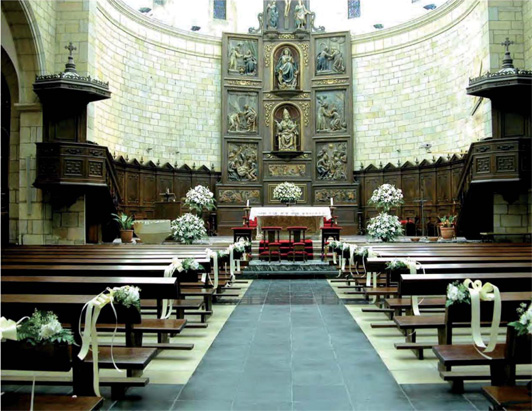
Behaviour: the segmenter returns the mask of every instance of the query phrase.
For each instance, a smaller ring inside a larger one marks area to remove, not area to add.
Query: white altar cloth
[[[270,216],[284,216],[317,217],[324,217],[327,219],[331,219],[331,211],[329,207],[297,206],[292,206],[290,207],[255,207],[251,208],[249,218],[253,219],[257,217]]]

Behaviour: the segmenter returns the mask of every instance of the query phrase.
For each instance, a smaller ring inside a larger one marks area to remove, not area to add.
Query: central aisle
[[[336,295],[326,280],[255,280],[231,316],[177,399],[174,409],[248,410],[252,409],[305,410],[383,409],[414,409],[400,387],[395,381],[365,336]]]

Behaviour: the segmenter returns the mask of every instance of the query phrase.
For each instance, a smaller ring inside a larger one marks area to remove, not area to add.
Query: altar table
[[[257,218],[257,238],[261,238],[261,226],[281,226],[285,228],[289,226],[299,226],[303,225],[308,227],[308,234],[314,234],[319,233],[319,229],[323,224],[323,218],[331,219],[331,211],[329,207],[297,206],[289,207],[255,207],[251,208],[249,218],[252,219]]]

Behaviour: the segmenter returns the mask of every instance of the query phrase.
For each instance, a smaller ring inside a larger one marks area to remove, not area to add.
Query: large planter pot
[[[455,236],[455,228],[453,227],[440,227],[441,237],[446,240],[449,240],[454,238]]]
[[[134,230],[137,236],[141,239],[143,243],[148,244],[160,244],[164,241],[170,236],[171,232],[171,220],[138,220],[134,222]]]
[[[122,243],[130,243],[132,242],[133,234],[133,230],[120,230],[120,236]]]

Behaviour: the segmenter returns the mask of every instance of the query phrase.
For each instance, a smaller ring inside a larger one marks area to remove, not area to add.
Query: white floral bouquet
[[[113,297],[113,302],[124,305],[127,308],[134,306],[140,312],[141,307],[140,304],[140,288],[136,286],[131,286],[127,285],[127,286],[118,287],[114,287],[111,292]]]
[[[184,205],[188,206],[190,210],[195,212],[198,215],[202,213],[203,209],[210,210],[215,209],[215,201],[213,193],[206,187],[198,184],[195,188],[191,188],[187,193],[185,198]]]
[[[381,209],[386,212],[390,210],[393,207],[395,207],[403,203],[403,195],[402,190],[397,188],[393,185],[389,184],[383,184],[374,191],[368,203],[371,205],[375,205],[376,208]]]
[[[386,263],[386,269],[394,271],[392,270],[395,270],[406,269],[407,267],[406,263],[402,260],[398,259],[394,259]]]
[[[446,307],[448,307],[453,304],[458,303],[466,303],[470,304],[471,300],[470,299],[470,294],[467,288],[462,281],[456,281],[449,284],[447,288],[447,292]]]
[[[171,222],[172,235],[175,240],[186,244],[190,244],[208,235],[207,234],[204,221],[193,214],[187,213]]]
[[[273,198],[282,202],[290,202],[288,203],[297,202],[302,196],[302,192],[301,188],[292,183],[288,182],[284,182],[276,186],[273,191]]]
[[[519,336],[528,334],[532,334],[532,303],[528,305],[528,309],[526,303],[521,303],[519,308],[517,308],[517,312],[520,316],[518,321],[515,321],[508,324],[516,329],[518,337]]]
[[[177,257],[175,267],[176,265],[176,271],[179,272],[197,271],[202,270],[205,268],[194,259],[190,258],[189,258],[181,260]]]
[[[245,252],[251,245],[251,244],[249,241],[243,240],[242,239],[232,245],[235,251],[241,252]]]
[[[27,342],[34,346],[38,344],[53,343],[61,343],[74,344],[74,338],[70,330],[63,329],[61,324],[58,320],[57,316],[51,311],[47,312],[43,311],[35,310],[31,317],[27,318],[18,325],[17,332],[17,340]]]
[[[375,217],[371,218],[367,225],[367,233],[372,237],[386,242],[389,241],[393,241],[397,237],[403,233],[403,229],[398,217],[390,215],[383,212]]]

